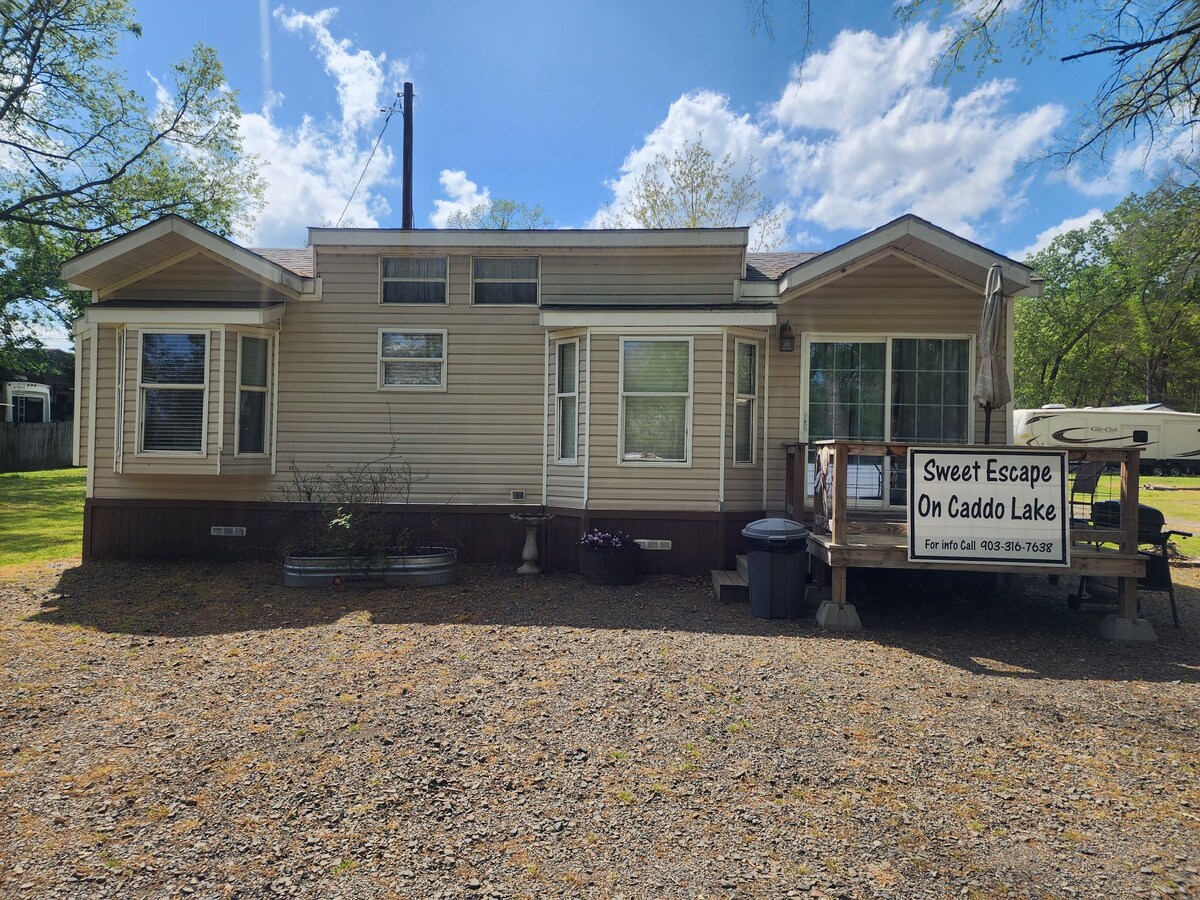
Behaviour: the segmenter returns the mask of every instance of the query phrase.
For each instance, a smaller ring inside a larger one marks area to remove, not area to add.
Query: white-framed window
[[[538,257],[472,257],[472,304],[477,305],[537,305],[539,301],[539,276],[540,266]]]
[[[734,432],[734,464],[753,464],[756,459],[758,379],[758,344],[739,340],[735,345],[734,402],[733,428]]]
[[[448,303],[448,257],[398,257],[382,256],[380,260],[380,304],[433,304],[444,305]]]
[[[140,331],[138,369],[139,401],[139,452],[204,456],[207,427],[208,331]]]
[[[690,464],[690,450],[693,374],[691,337],[621,337],[620,342],[620,463]]]
[[[578,408],[579,340],[558,342],[556,352],[556,462],[574,464],[577,460],[578,446]]]
[[[972,433],[971,378],[975,345],[971,335],[867,334],[804,335],[805,416],[801,439],[809,442],[808,489],[810,495],[815,461],[814,442],[827,439],[942,444],[967,443]],[[906,471],[902,461],[880,456],[856,456],[849,459],[847,489],[851,507],[904,506],[907,501]]]
[[[380,329],[378,341],[378,388],[392,390],[444,390],[446,386],[446,356],[447,333],[445,329]]]
[[[237,374],[238,385],[235,456],[264,455],[268,452],[268,428],[270,404],[271,343],[270,337],[244,334],[239,334]]]

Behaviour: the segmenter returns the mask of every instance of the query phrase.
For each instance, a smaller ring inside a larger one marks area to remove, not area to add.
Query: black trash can
[[[809,533],[805,526],[797,522],[781,518],[766,518],[750,523],[741,532],[746,539],[751,612],[754,616],[765,618],[799,618],[802,613],[802,605],[808,572],[807,542]]]

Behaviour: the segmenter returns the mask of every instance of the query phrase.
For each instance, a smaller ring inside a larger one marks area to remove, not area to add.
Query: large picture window
[[[141,332],[139,384],[141,451],[204,455],[208,332]]]
[[[235,453],[239,455],[257,455],[267,453],[267,430],[269,403],[270,365],[270,338],[241,335],[239,339],[237,424]]]
[[[869,335],[840,338],[811,337],[807,340],[809,476],[810,486],[815,458],[814,442],[827,439],[920,443],[963,443],[969,440],[970,416],[971,341],[966,337],[900,336]],[[904,505],[907,501],[904,465],[883,456],[853,456],[849,461],[846,490],[852,506]]]
[[[380,330],[379,337],[378,376],[380,389],[416,389],[437,390],[444,389],[446,384],[446,331]]]
[[[556,461],[563,463],[574,463],[577,458],[578,426],[578,358],[579,342],[574,340],[562,342],[557,345],[556,421],[557,436],[556,443]]]
[[[384,304],[447,304],[447,282],[448,262],[445,257],[382,257],[380,261],[380,275],[381,287],[380,302]]]
[[[751,464],[755,463],[757,430],[756,426],[757,418],[758,375],[757,370],[757,344],[738,341],[735,346],[734,446],[734,464]]]
[[[692,344],[689,338],[622,338],[621,343],[621,426],[622,438],[621,457],[622,461],[685,463],[689,461],[692,388]]]
[[[538,305],[539,261],[538,257],[517,257],[495,258],[475,257],[472,262],[473,268],[473,303],[477,305]]]

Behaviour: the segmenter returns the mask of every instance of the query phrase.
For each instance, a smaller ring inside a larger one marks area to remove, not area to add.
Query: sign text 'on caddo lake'
[[[910,448],[908,462],[908,559],[914,561],[990,563],[1009,565],[1069,566],[1070,528],[1067,495],[1067,460],[1065,451],[985,449]]]

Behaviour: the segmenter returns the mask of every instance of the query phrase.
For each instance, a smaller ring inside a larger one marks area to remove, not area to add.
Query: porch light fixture
[[[779,327],[779,348],[780,352],[793,352],[795,348],[795,337],[790,322],[786,321]]]

